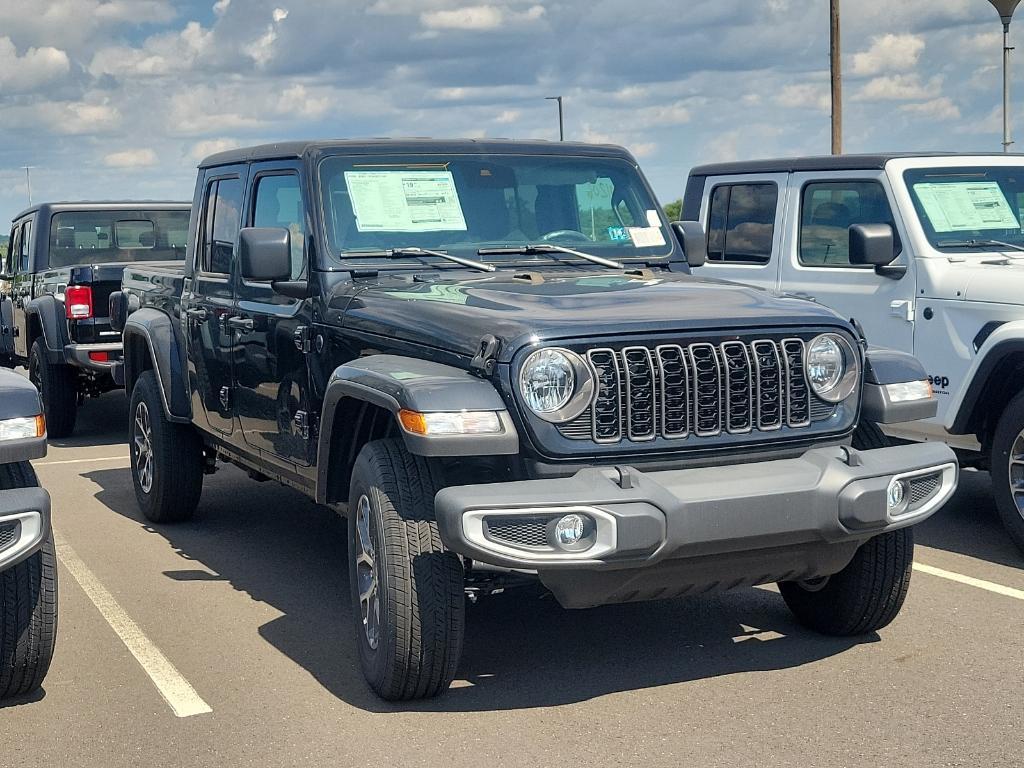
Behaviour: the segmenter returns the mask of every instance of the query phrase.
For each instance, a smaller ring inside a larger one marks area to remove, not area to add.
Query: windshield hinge
[[[478,375],[488,377],[493,374],[500,342],[492,335],[489,334],[482,337],[478,348],[478,352],[472,360],[470,364],[471,371]]]

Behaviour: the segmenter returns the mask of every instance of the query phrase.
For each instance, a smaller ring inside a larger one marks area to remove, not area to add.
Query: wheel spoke
[[[378,583],[375,558],[375,550],[371,528],[371,517],[372,511],[368,497],[364,494],[357,502],[355,510],[355,533],[358,540],[358,551],[354,553],[356,569],[356,590],[358,595],[361,618],[367,642],[371,649],[376,649],[379,641],[380,610],[378,592]]]

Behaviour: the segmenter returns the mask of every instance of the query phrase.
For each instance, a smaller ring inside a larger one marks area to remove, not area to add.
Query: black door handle
[[[231,317],[226,320],[226,325],[234,329],[250,332],[254,330],[254,320],[250,318],[237,317]]]

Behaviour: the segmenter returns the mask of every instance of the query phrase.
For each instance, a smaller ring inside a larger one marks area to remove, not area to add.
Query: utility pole
[[[1010,137],[1009,103],[1010,99],[1009,78],[1009,61],[1010,53],[1013,49],[1009,43],[1009,29],[1012,16],[1020,0],[989,0],[999,14],[1003,29],[1003,55],[1002,59],[1003,67],[1003,137],[1002,144],[1004,153],[1009,151],[1010,145],[1014,143]]]
[[[553,96],[551,97],[545,97],[545,100],[552,100],[557,101],[558,108],[559,128],[559,140],[564,142],[564,131],[563,108],[563,96]]]
[[[26,171],[26,176],[28,199],[28,204],[30,208],[32,205],[32,196],[31,181],[30,170],[35,167],[27,165],[22,167]]]
[[[842,81],[841,58],[840,21],[840,0],[830,0],[830,62],[831,84],[831,151],[833,155],[842,154]]]

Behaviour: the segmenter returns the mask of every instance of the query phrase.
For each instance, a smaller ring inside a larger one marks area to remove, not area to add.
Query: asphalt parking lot
[[[918,530],[917,568],[906,606],[896,623],[875,636],[852,640],[825,639],[797,627],[776,591],[758,588],[705,598],[569,611],[533,592],[495,596],[469,608],[465,655],[453,689],[441,699],[395,706],[376,700],[362,681],[351,633],[343,524],[296,493],[226,467],[207,480],[198,516],[189,524],[154,529],[137,513],[128,468],[123,395],[112,394],[86,404],[74,439],[56,441],[36,469],[52,496],[60,562],[60,630],[57,653],[42,693],[0,709],[0,756],[11,766],[565,765],[834,766],[1024,766],[1024,558],[1002,535],[984,473],[965,473],[955,500]]]

